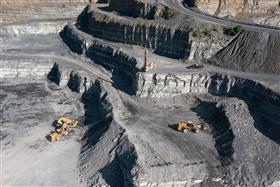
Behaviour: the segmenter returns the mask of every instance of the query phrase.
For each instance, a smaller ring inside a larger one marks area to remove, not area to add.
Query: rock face
[[[235,39],[226,47],[217,53],[214,57],[210,58],[209,63],[217,65],[226,68],[250,72],[270,73],[279,74],[280,72],[280,57],[279,53],[280,43],[280,36],[278,33],[260,32],[251,32],[247,31],[242,33]]]
[[[78,94],[81,90],[82,83],[82,79],[79,73],[74,71],[72,71],[70,75],[69,80],[67,84],[70,89],[75,92],[78,92]]]
[[[55,63],[52,68],[47,77],[50,81],[56,83],[54,84],[60,85],[60,82],[62,78],[62,73],[58,64],[56,63]]]
[[[275,95],[271,93],[262,86],[256,82],[241,78],[237,78],[233,76],[229,76],[215,73],[202,72],[184,73],[178,73],[174,74],[170,73],[154,73],[156,74],[151,73],[147,74],[139,73],[137,75],[137,95],[141,97],[148,97],[146,96],[163,98],[165,97],[174,96],[180,94],[186,94],[190,93],[201,94],[212,93],[210,94],[216,95],[241,94],[242,92],[249,91],[253,93],[248,93],[248,95],[261,94],[260,88],[266,92],[261,97],[271,97],[272,100]]]
[[[205,26],[205,27],[198,28],[194,28],[190,34],[191,47],[190,52],[188,59],[191,60],[202,60],[210,58],[212,56],[223,48],[229,43],[232,38],[228,36],[221,34],[223,31],[217,29],[221,29],[222,28],[218,28],[209,26]]]
[[[239,14],[250,13],[274,13],[278,12],[279,14],[279,0],[254,0],[256,1],[250,0],[252,1],[244,0],[210,0],[212,1],[204,0],[195,0],[192,4],[198,8],[199,9],[208,13],[218,15],[223,17],[226,16],[231,16],[235,17]]]
[[[228,17],[233,18],[239,20],[252,22],[262,24],[274,26],[279,26],[280,4],[279,0],[222,0],[185,0],[186,4],[191,7],[196,7],[203,12],[221,17]]]
[[[168,19],[172,17],[175,13],[175,10],[174,10],[167,6],[159,3],[157,2],[153,2],[142,0],[111,0],[110,3],[110,8],[124,15],[130,16],[133,17],[140,17],[150,19],[157,19],[161,18]]]
[[[83,12],[78,20],[78,27],[82,32],[86,32],[94,37],[120,43],[143,46],[152,50],[156,54],[176,59],[191,60],[199,60],[210,57],[222,48],[228,43],[229,39],[224,35],[222,29],[213,28],[205,23],[202,27],[206,27],[205,32],[208,32],[207,27],[211,27],[208,29],[213,29],[211,36],[193,37],[193,32],[198,26],[193,24],[193,20],[185,16],[179,16],[171,17],[168,19],[158,19],[154,16],[152,20],[140,18],[147,18],[142,15],[131,15],[127,9],[126,4],[140,3],[141,4],[146,3],[144,7],[155,6],[165,6],[167,5],[152,1],[130,1],[126,3],[120,3],[124,1],[111,1],[111,6],[98,8],[97,3],[95,6],[89,7]],[[120,15],[115,13],[120,11],[125,11]],[[126,17],[122,16],[125,12]],[[132,16],[137,16],[137,19],[136,19]]]
[[[280,15],[274,15],[276,16],[270,15],[266,16],[261,16],[254,18],[254,22],[260,24],[264,25],[268,25],[280,27]]]
[[[95,38],[85,33],[83,33],[73,26],[74,25],[68,24],[61,33],[61,36],[63,40],[74,53],[82,54],[91,59],[96,63],[102,65],[108,69],[117,72],[121,72],[122,76],[126,78],[131,85],[135,79],[135,74],[141,70],[141,65],[144,62],[136,58],[128,51],[111,44]]]
[[[166,24],[159,24],[153,21],[141,20],[143,21],[138,21],[110,14],[104,14],[100,11],[96,10],[88,15],[88,24],[86,27],[89,33],[96,37],[101,38],[115,42],[118,42],[138,45],[150,48],[155,50],[155,53],[174,58],[179,58],[183,59],[189,56],[190,45],[189,40],[189,34],[190,28],[182,26],[170,26]]]

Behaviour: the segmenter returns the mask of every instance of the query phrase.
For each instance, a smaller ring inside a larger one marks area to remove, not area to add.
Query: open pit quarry
[[[263,1],[241,1],[149,0],[94,0],[89,2],[85,0],[0,0],[0,121],[1,169],[0,186],[69,186],[156,187],[280,187],[280,28],[250,23],[241,18],[236,21],[238,12],[263,14],[274,7],[272,14],[278,16],[279,11],[278,2],[272,0],[267,3]],[[68,135],[55,142],[50,142],[47,137],[53,129],[54,122],[62,116],[79,121],[78,126],[70,131]],[[177,131],[177,124],[181,121],[191,121],[205,126],[198,133]],[[229,34],[224,30],[238,25],[243,29]]]

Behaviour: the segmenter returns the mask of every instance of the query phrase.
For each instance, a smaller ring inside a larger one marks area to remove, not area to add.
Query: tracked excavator
[[[48,135],[48,139],[52,142],[54,142],[60,140],[61,136],[66,136],[70,132],[72,128],[74,128],[78,125],[78,121],[72,120],[65,117],[62,117],[57,120],[56,121],[54,127],[55,125],[55,131],[50,131],[52,132]]]
[[[198,123],[194,123],[191,121],[186,122],[182,121],[181,121],[178,123],[177,130],[185,133],[189,132],[193,132],[196,133],[200,131],[198,130],[203,130],[204,128],[204,126],[202,124]]]

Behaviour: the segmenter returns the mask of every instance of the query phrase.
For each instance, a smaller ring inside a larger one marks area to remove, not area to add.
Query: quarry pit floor
[[[46,137],[54,128],[52,124],[55,120],[62,116],[70,116],[76,119],[83,117],[83,106],[75,100],[73,96],[67,95],[62,91],[51,91],[45,82],[31,83],[26,82],[21,84],[5,83],[1,82],[1,125],[1,135],[2,183],[5,186],[73,186],[81,186],[80,181],[75,172],[79,154],[81,138],[84,130],[80,127],[71,132],[69,136],[54,144],[48,141]]]
[[[55,35],[27,37],[17,41],[12,41],[1,48],[1,59],[18,63],[22,60],[34,66],[39,65],[39,70],[41,62],[36,64],[39,58],[51,65],[56,62],[69,72],[74,69],[83,72],[94,80],[101,79],[105,83],[103,88],[113,99],[111,100],[114,110],[114,120],[124,128],[129,140],[135,147],[138,157],[138,163],[128,160],[129,165],[138,166],[145,171],[144,180],[139,182],[145,187],[145,181],[173,181],[174,183],[197,184],[204,180],[204,185],[221,186],[226,185],[228,178],[217,147],[216,137],[211,130],[213,123],[227,123],[223,114],[219,120],[213,121],[211,116],[216,115],[211,106],[223,101],[230,105],[237,101],[243,103],[241,99],[232,100],[224,96],[190,94],[176,97],[163,99],[139,98],[126,94],[112,86],[111,73],[98,65],[91,63],[86,59],[75,56],[66,49],[61,40]],[[112,186],[121,186],[123,180],[109,171],[122,171],[114,165],[110,154],[106,152],[108,145],[115,144],[120,147],[115,141],[118,136],[113,133],[100,135],[100,143],[96,142],[91,146],[84,146],[89,138],[88,129],[99,132],[99,128],[95,127],[100,119],[98,106],[95,102],[90,108],[96,108],[96,113],[93,114],[94,122],[81,126],[57,143],[50,143],[45,136],[53,129],[52,124],[54,120],[64,115],[83,121],[86,110],[80,94],[70,91],[69,88],[56,86],[47,80],[47,75],[52,66],[42,70],[44,75],[37,80],[31,77],[21,78],[20,74],[25,74],[20,68],[12,68],[11,71],[20,71],[19,76],[1,80],[0,100],[1,116],[1,148],[3,174],[1,180],[4,186],[90,186],[103,181]],[[256,131],[256,139],[251,139],[247,136],[243,139],[237,137],[236,148],[230,138],[221,139],[219,143],[225,146],[229,145],[235,148],[236,154],[240,154],[237,164],[247,162],[255,165],[259,160],[263,160],[257,169],[259,173],[261,167],[268,171],[271,165],[268,163],[271,159],[277,167],[271,169],[276,173],[269,175],[273,179],[278,179],[277,173],[279,170],[276,162],[279,156],[275,155],[268,155],[260,150],[264,149],[266,152],[279,151],[279,142],[271,141],[256,130],[246,126],[245,130],[240,128],[234,130],[239,133],[243,130],[250,135]],[[149,73],[182,72],[212,71],[233,75],[258,81],[277,91],[279,84],[279,76],[242,73],[207,66],[199,70],[188,70],[185,64],[165,61],[157,64],[157,68]],[[182,120],[186,121],[190,119],[203,122],[207,129],[197,134],[191,133],[184,134],[173,129],[173,125]],[[241,154],[246,148],[237,148],[238,146],[248,142],[255,146],[248,148],[248,152],[259,153],[254,155],[245,155]],[[238,116],[246,124],[247,116],[250,120],[248,108],[245,103],[244,116]],[[90,150],[97,155],[94,160],[90,153],[85,159],[82,154]],[[236,111],[232,109],[227,109],[237,122]],[[92,167],[102,174],[94,176]],[[142,56],[144,48],[140,50],[134,49],[139,52],[138,56]],[[274,112],[278,110],[279,106],[270,107]],[[105,164],[96,169],[98,161]],[[107,171],[106,166],[111,164],[112,170]],[[184,178],[186,170],[189,176],[188,180]],[[241,168],[235,168],[232,172],[238,172]],[[267,177],[260,174],[260,179]],[[120,80],[118,84],[126,84]],[[247,174],[251,178],[254,174]],[[40,40],[44,37],[45,43]],[[123,145],[124,149],[129,145]],[[213,180],[205,180],[207,177]],[[270,142],[267,144],[261,142]]]

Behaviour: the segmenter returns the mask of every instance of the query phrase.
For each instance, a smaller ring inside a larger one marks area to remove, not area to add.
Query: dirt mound
[[[214,57],[210,58],[209,63],[226,68],[230,69],[239,70],[247,72],[269,73],[276,74],[280,74],[280,56],[279,52],[280,44],[280,34],[278,33],[261,32],[245,31],[238,36],[226,47],[217,53]]]

